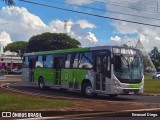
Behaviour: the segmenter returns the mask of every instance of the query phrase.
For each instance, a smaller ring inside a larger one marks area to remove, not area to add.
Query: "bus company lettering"
[[[41,113],[30,113],[32,112],[21,113],[13,112],[11,117],[25,118],[37,118],[42,117]]]
[[[37,117],[35,118],[39,117],[42,117],[41,113],[28,113],[28,117],[34,117],[32,118]]]

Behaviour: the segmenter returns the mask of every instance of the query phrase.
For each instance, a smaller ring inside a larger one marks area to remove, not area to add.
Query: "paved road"
[[[30,92],[37,94],[41,94],[53,97],[65,97],[73,99],[76,98],[74,99],[80,98],[87,99],[79,92],[74,92],[63,90],[55,89],[39,90],[37,86],[32,85],[22,82],[18,82],[20,83],[11,84],[9,87],[19,90]],[[107,96],[98,95],[98,96],[91,98],[90,99],[106,100],[111,101],[109,100],[115,101],[119,101],[134,102],[151,103],[160,103],[160,96],[152,96],[136,95],[119,95],[118,97],[114,98],[114,99]]]

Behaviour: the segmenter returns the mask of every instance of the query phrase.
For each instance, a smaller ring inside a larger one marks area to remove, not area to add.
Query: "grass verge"
[[[61,100],[53,100],[49,99],[28,97],[14,94],[7,94],[3,93],[1,94],[0,95],[0,111],[22,110],[33,110],[44,109],[61,108],[65,107],[66,108],[75,106],[73,105],[75,104],[71,101]]]
[[[144,86],[144,93],[149,93],[160,94],[160,79],[152,79],[151,76],[150,77],[149,75],[145,77]]]

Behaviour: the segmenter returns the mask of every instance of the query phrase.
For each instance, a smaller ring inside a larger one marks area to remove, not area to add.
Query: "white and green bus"
[[[143,92],[144,83],[143,66],[142,55],[140,51],[136,49],[132,48],[121,47],[115,46],[100,46],[98,47],[80,48],[59,50],[39,52],[25,53],[23,59],[23,70],[22,77],[24,81],[35,84],[41,89],[44,89],[46,86],[51,87],[61,88],[71,90],[78,90],[87,96],[91,96],[95,94],[105,94],[114,97],[120,94],[139,94]]]

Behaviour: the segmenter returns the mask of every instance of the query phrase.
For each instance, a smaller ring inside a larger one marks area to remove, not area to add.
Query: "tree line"
[[[11,43],[10,43],[4,48],[4,52],[8,51],[12,52],[16,52],[22,59],[24,53],[29,52],[37,52],[42,51],[57,50],[62,49],[77,48],[82,44],[77,40],[73,38],[72,38],[66,34],[60,33],[52,33],[46,32],[48,33],[44,33],[37,35],[36,35],[30,38],[28,42],[24,41],[18,41]]]

